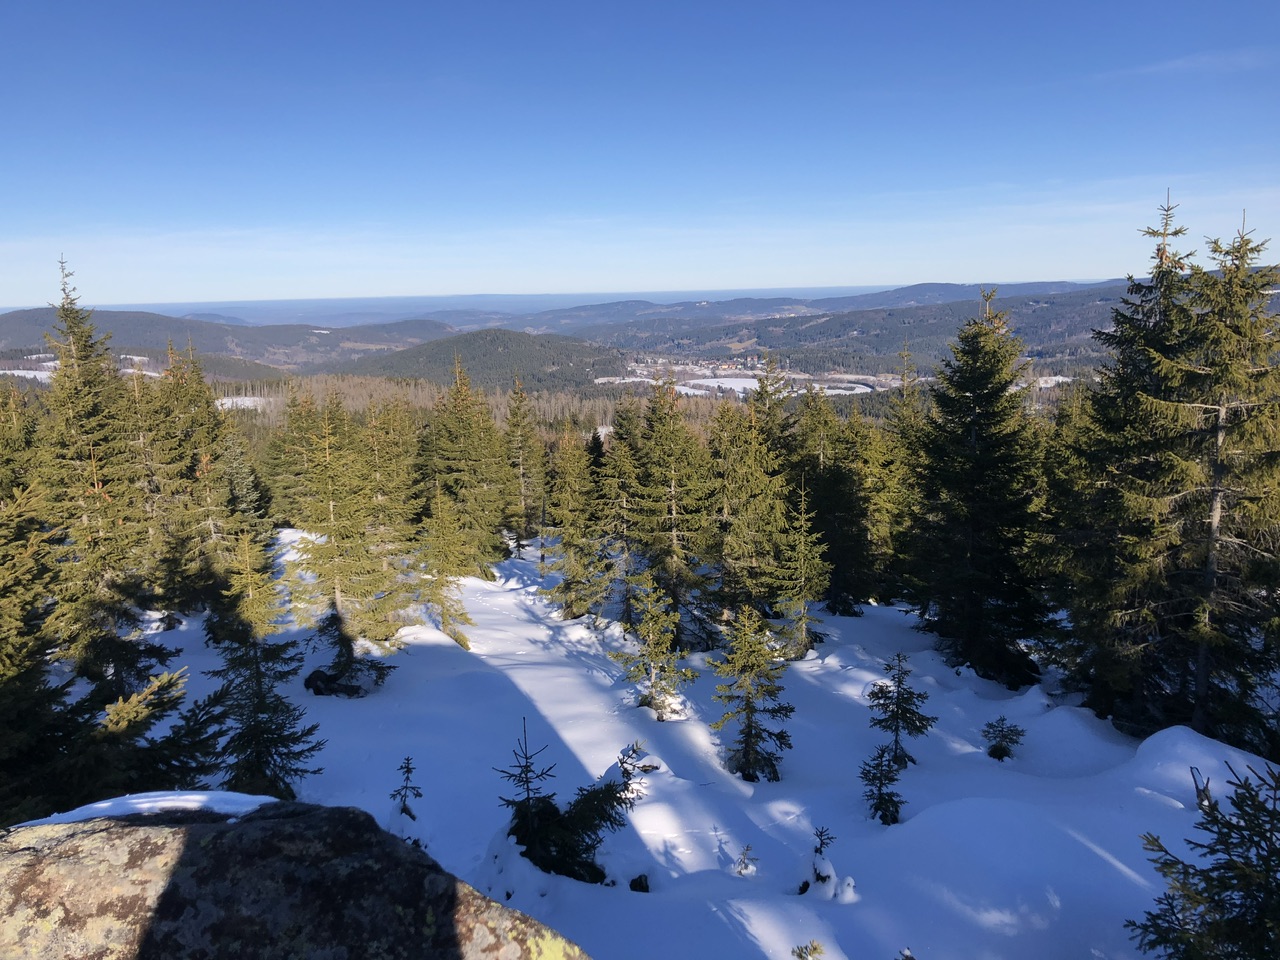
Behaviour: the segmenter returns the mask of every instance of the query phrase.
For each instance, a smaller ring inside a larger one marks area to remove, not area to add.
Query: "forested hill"
[[[905,346],[921,369],[931,368],[948,354],[948,345],[961,325],[982,310],[979,285],[921,284],[889,291],[818,299],[777,297],[662,303],[631,299],[508,316],[457,310],[383,323],[352,326],[289,324],[254,326],[148,312],[97,310],[92,315],[97,329],[111,333],[113,351],[143,352],[191,346],[202,356],[252,360],[288,371],[348,370],[377,375],[435,377],[442,368],[448,381],[456,348],[478,381],[508,380],[517,368],[529,386],[569,386],[591,377],[618,375],[618,352],[693,359],[769,352],[794,370],[880,373],[898,369]],[[993,307],[1008,312],[1009,321],[1042,372],[1068,372],[1095,365],[1101,356],[1092,331],[1110,327],[1112,312],[1126,292],[1122,281],[1088,285],[1050,282],[999,287]],[[53,307],[0,314],[0,350],[44,347],[44,334],[52,329]],[[459,339],[439,352],[419,347],[464,333],[473,339]],[[537,340],[503,336],[514,332],[563,335]]]
[[[301,324],[258,326],[215,322],[146,312],[95,310],[91,315],[97,331],[111,334],[111,346],[116,352],[162,350],[170,343],[181,350],[190,346],[203,355],[219,355],[251,360],[287,369],[306,364],[341,362],[372,352],[400,349],[454,334],[454,328],[434,318],[418,318],[362,327],[328,328]],[[0,313],[0,349],[45,348],[44,333],[52,332],[56,309],[51,307]]]
[[[796,369],[819,370],[844,368],[875,372],[897,369],[905,345],[920,366],[931,366],[945,356],[959,326],[983,310],[978,287],[972,298],[938,302],[944,287],[950,296],[955,285],[929,285],[895,291],[904,305],[706,322],[693,328],[684,317],[658,314],[626,323],[591,326],[578,330],[578,336],[633,352],[668,355],[731,355],[744,352],[773,352]],[[1080,287],[1072,285],[1060,292],[1023,293],[1007,297],[1000,290],[992,306],[1009,314],[1009,321],[1031,355],[1049,364],[1093,363],[1101,356],[1092,331],[1110,327],[1112,312],[1125,294],[1125,285]]]
[[[624,376],[627,371],[623,354],[618,349],[602,348],[578,339],[556,335],[537,335],[502,329],[490,329],[452,336],[415,347],[388,353],[368,356],[340,367],[339,372],[378,376],[419,378],[441,383],[452,382],[456,364],[461,362],[474,386],[481,388],[509,387],[516,377],[530,390],[566,389],[590,385],[596,378]]]

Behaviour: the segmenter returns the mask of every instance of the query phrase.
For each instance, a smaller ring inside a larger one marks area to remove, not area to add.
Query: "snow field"
[[[684,690],[686,718],[659,723],[651,710],[635,707],[635,691],[607,655],[625,642],[617,626],[564,621],[539,595],[535,562],[514,559],[499,566],[497,581],[465,580],[462,597],[476,625],[465,628],[474,649],[465,652],[431,625],[409,626],[387,685],[364,699],[317,698],[303,691],[301,677],[326,657],[317,651],[288,691],[329,742],[316,761],[325,771],[299,784],[300,800],[365,808],[396,833],[420,839],[435,858],[466,881],[560,930],[599,960],[790,957],[791,947],[817,939],[831,958],[890,960],[907,946],[918,960],[1115,960],[1139,957],[1122,924],[1141,916],[1163,888],[1141,847],[1140,834],[1155,831],[1175,848],[1194,831],[1195,797],[1188,768],[1194,765],[1217,786],[1255,758],[1177,727],[1140,742],[1039,686],[1013,692],[948,666],[902,610],[872,606],[859,618],[828,617],[819,627],[829,638],[783,676],[794,749],[783,753],[781,783],[748,784],[724,771],[720,752],[735,730],[714,734],[707,726],[724,712],[712,699],[717,679],[702,654],[689,658],[701,677]],[[542,874],[521,858],[505,834],[509,814],[498,798],[512,789],[494,770],[511,765],[523,718],[540,764],[555,764],[555,778],[543,786],[563,801],[615,765],[620,750],[638,740],[655,769],[642,774],[642,795],[623,830],[606,838],[598,860],[616,886],[594,886]],[[883,661],[900,650],[909,654],[913,687],[931,694],[922,710],[940,718],[931,733],[907,744],[919,762],[902,775],[903,822],[888,828],[868,818],[858,767],[887,736],[869,726],[868,687],[883,678]],[[213,685],[199,672],[217,665],[192,620],[166,638],[183,649],[197,694]],[[1002,715],[1027,730],[1025,740],[1003,764],[986,757],[982,725]],[[389,794],[400,782],[397,765],[412,755],[423,797],[412,802],[417,821],[395,814]],[[817,864],[834,879],[797,894],[815,865],[813,832],[822,826],[837,838]],[[258,801],[215,793],[182,795],[184,803],[224,804],[234,811]],[[734,868],[747,844],[756,863],[741,877]],[[632,892],[627,882],[646,873],[651,893]]]

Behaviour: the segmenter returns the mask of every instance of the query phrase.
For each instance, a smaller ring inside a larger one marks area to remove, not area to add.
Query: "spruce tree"
[[[511,484],[507,507],[506,525],[515,536],[517,554],[536,535],[540,525],[545,496],[546,468],[546,452],[535,423],[528,396],[518,378],[512,390],[503,437]]]
[[[918,500],[911,520],[910,569],[912,597],[923,627],[935,633],[956,662],[969,664],[981,675],[1015,687],[1034,681],[1039,672],[1021,644],[1050,630],[1043,521],[1044,488],[1040,465],[1040,441],[1021,396],[1021,345],[1009,329],[1002,314],[990,311],[991,293],[985,293],[986,314],[965,324],[931,394],[934,409],[919,427],[919,454],[913,470]]]
[[[695,628],[706,629],[700,601],[705,582],[702,567],[708,555],[710,479],[706,452],[681,415],[673,379],[656,383],[646,408],[636,461],[641,471],[635,499],[637,543],[658,585],[671,599],[683,618],[677,628],[677,646],[691,646],[692,638],[687,636],[685,615]]]
[[[592,504],[594,490],[587,451],[577,435],[564,434],[553,453],[547,488],[547,532],[551,538],[547,545],[547,552],[551,558],[542,569],[559,575],[559,579],[545,592],[562,611],[565,619],[575,619],[590,613],[598,613],[609,591],[608,572],[605,560],[601,555],[602,539],[594,523]]]
[[[720,568],[719,601],[725,608],[749,604],[765,615],[770,614],[779,573],[778,564],[787,532],[787,486],[777,459],[749,413],[743,413],[737,406],[721,403],[712,424],[710,442],[715,481],[714,489],[715,533],[711,550]]]
[[[859,776],[866,788],[864,795],[871,812],[885,826],[900,822],[900,811],[905,802],[901,794],[893,789],[900,778],[902,768],[894,757],[892,744],[880,744],[871,757],[861,765]]]
[[[594,475],[593,513],[596,526],[602,541],[602,556],[608,569],[607,576],[619,605],[618,618],[625,627],[633,627],[636,621],[632,592],[633,577],[639,572],[640,558],[638,508],[639,470],[634,443],[616,431],[605,453],[601,465]]]
[[[458,362],[454,382],[428,419],[422,435],[418,458],[418,487],[428,511],[437,491],[451,501],[466,536],[476,544],[479,563],[473,574],[492,577],[489,565],[506,556],[503,530],[511,472],[502,441],[488,405],[473,392],[467,375]]]
[[[758,374],[756,386],[747,399],[747,405],[751,419],[764,445],[780,468],[785,468],[792,461],[792,439],[795,417],[786,409],[791,391],[774,355],[768,355],[763,371]]]
[[[780,700],[783,689],[780,681],[787,665],[778,659],[767,625],[756,611],[749,607],[740,609],[729,629],[729,644],[723,660],[712,661],[715,672],[729,682],[717,685],[714,699],[727,707],[725,714],[710,726],[713,730],[720,731],[732,720],[738,723],[738,734],[727,754],[727,768],[749,782],[780,780],[778,765],[783,750],[791,747],[790,734],[780,725],[792,716],[795,707]]]
[[[639,644],[638,652],[610,652],[610,658],[626,668],[626,680],[643,685],[638,704],[654,709],[657,721],[665,721],[669,716],[680,688],[696,678],[696,671],[679,666],[679,654],[673,645],[678,615],[671,608],[670,602],[657,587],[651,575],[645,572],[634,577],[632,594],[637,620],[634,631]]]
[[[46,496],[36,488],[12,488],[0,494],[0,727],[5,733],[0,739],[0,827],[44,815],[60,807],[64,801],[68,766],[83,749],[92,729],[92,711],[78,708],[71,700],[67,685],[53,679],[49,659],[54,647],[42,629],[48,612],[47,600],[57,568],[52,548],[59,532],[46,526],[49,507]]]
[[[920,737],[930,729],[939,718],[923,714],[919,708],[928,698],[928,693],[911,689],[907,682],[912,671],[904,654],[899,652],[885,665],[890,680],[876,682],[867,693],[873,709],[878,715],[869,719],[872,726],[890,733],[892,738],[889,748],[889,757],[901,769],[916,761],[903,744],[903,737]]]
[[[1280,756],[1280,733],[1269,713],[1280,649],[1272,626],[1280,612],[1274,585],[1280,494],[1280,318],[1268,308],[1269,292],[1280,280],[1276,269],[1256,267],[1264,247],[1243,230],[1229,243],[1209,242],[1214,272],[1192,265],[1169,245],[1183,231],[1173,226],[1173,205],[1163,206],[1160,226],[1146,232],[1158,242],[1151,281],[1130,283],[1130,296],[1114,317],[1114,330],[1098,338],[1114,352],[1090,404],[1084,451],[1097,492],[1089,503],[1096,521],[1082,548],[1086,562],[1077,566],[1071,615],[1081,639],[1080,670],[1092,688],[1090,703],[1129,722],[1138,733],[1181,721],[1204,733],[1274,756]]]
[[[1125,923],[1143,953],[1155,953],[1166,960],[1259,960],[1280,955],[1280,770],[1270,766],[1260,773],[1250,766],[1247,777],[1232,771],[1226,807],[1212,799],[1200,805],[1201,814],[1196,826],[1201,838],[1185,840],[1194,856],[1188,859],[1173,853],[1156,835],[1144,834],[1142,843],[1168,886],[1142,920]]]
[[[15,385],[9,384],[0,389],[0,497],[7,496],[15,489],[24,486],[30,467],[31,453],[36,431],[35,421],[27,407],[26,398]]]
[[[886,576],[877,568],[888,563],[881,554],[888,551],[873,539],[871,500],[884,487],[872,465],[869,429],[855,412],[847,422],[841,421],[825,393],[811,387],[802,394],[792,439],[793,457],[789,474],[793,509],[799,508],[798,498],[801,490],[812,513],[811,527],[832,566],[823,596],[830,611],[846,615],[857,613],[857,604],[883,593],[881,585]]]
[[[825,595],[832,568],[824,559],[826,549],[814,527],[814,515],[808,508],[807,492],[801,484],[797,507],[788,511],[787,524],[776,567],[773,588],[776,612],[784,618],[782,631],[789,643],[788,658],[798,659],[814,646],[812,625],[819,620],[812,612],[812,605]]]
[[[421,528],[423,573],[422,598],[436,610],[442,631],[465,649],[470,649],[469,640],[461,628],[472,623],[460,597],[460,579],[474,572],[480,562],[474,542],[468,539],[461,525],[453,500],[441,492],[437,492],[432,502],[430,511]]]
[[[128,452],[125,431],[127,400],[107,348],[107,337],[97,337],[89,312],[81,308],[64,266],[61,298],[49,343],[59,360],[48,394],[49,418],[41,433],[33,475],[49,493],[50,519],[61,531],[56,550],[60,572],[53,585],[54,604],[46,626],[56,641],[59,654],[95,687],[95,700],[100,706],[139,691],[153,672],[172,658],[174,652],[143,636],[136,609],[146,599],[141,548],[145,539],[141,498]]]
[[[380,655],[392,654],[403,645],[396,638],[400,615],[409,602],[409,572],[401,543],[388,543],[380,537],[408,536],[408,523],[397,524],[394,517],[409,487],[390,473],[377,474],[373,457],[381,439],[359,431],[336,395],[330,396],[314,421],[315,432],[307,437],[309,472],[303,481],[307,495],[296,509],[308,536],[299,540],[293,571],[293,594],[304,622],[331,621],[315,634],[336,643],[334,666],[340,681],[349,666],[382,678],[384,668],[371,662],[360,666],[348,638],[364,640]],[[391,498],[381,496],[389,489]]]
[[[304,661],[297,642],[272,638],[279,630],[280,600],[270,574],[268,557],[248,533],[238,540],[235,564],[219,599],[213,603],[204,623],[207,638],[223,656],[223,666],[208,673],[223,683],[219,694],[231,731],[222,748],[224,788],[244,793],[272,795],[285,800],[297,799],[293,784],[303,777],[320,771],[307,765],[313,756],[323,748],[325,741],[316,739],[318,724],[304,724],[305,712],[279,692],[279,687],[297,675]]]

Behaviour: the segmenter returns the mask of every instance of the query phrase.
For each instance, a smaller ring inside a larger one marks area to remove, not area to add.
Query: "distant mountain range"
[[[113,349],[121,353],[194,348],[201,356],[235,358],[250,377],[256,364],[291,372],[355,372],[394,376],[452,377],[454,354],[482,363],[486,352],[507,357],[496,364],[521,373],[529,386],[585,376],[616,376],[625,355],[658,356],[675,360],[773,353],[795,369],[876,373],[897,368],[905,346],[922,367],[941,359],[959,326],[982,309],[980,285],[920,284],[900,288],[814,298],[782,296],[660,302],[644,299],[562,305],[523,314],[456,306],[384,322],[344,323],[369,311],[344,309],[349,301],[300,301],[276,303],[277,311],[330,316],[334,323],[253,324],[222,309],[228,305],[185,305],[181,315],[129,310],[95,310],[97,329],[111,332]],[[1089,363],[1099,355],[1090,332],[1109,326],[1111,312],[1125,292],[1124,280],[1095,283],[1050,282],[1010,284],[1000,288],[994,306],[1005,311],[1030,352],[1047,366]],[[0,313],[0,351],[13,358],[26,349],[44,350],[44,332],[51,331],[56,311],[49,307]],[[495,335],[498,330],[523,334],[521,338]],[[482,331],[494,333],[489,339],[470,335]]]

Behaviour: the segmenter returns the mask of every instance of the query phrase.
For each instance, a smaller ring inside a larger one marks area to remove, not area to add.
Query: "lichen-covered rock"
[[[0,958],[65,958],[89,960],[158,960],[162,958],[198,958],[202,960],[402,960],[586,960],[581,949],[525,915],[486,898],[445,871],[426,853],[381,830],[363,810],[275,802],[238,818],[210,812],[171,812],[16,828],[0,838]]]

